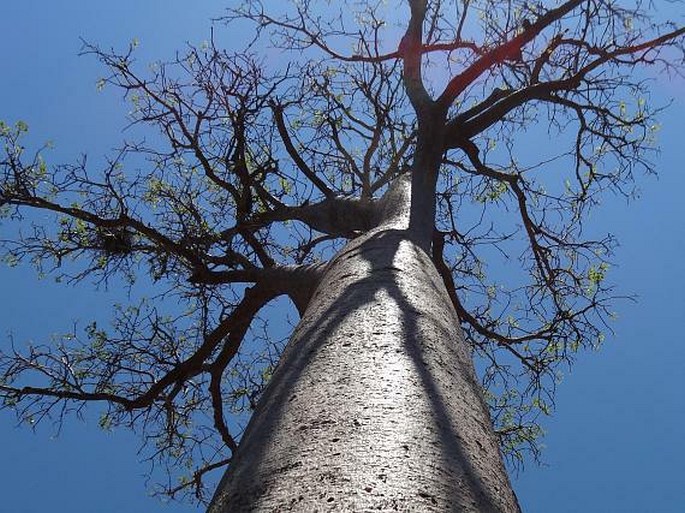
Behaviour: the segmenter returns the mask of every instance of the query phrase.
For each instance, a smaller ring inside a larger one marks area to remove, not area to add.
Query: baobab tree
[[[111,328],[93,324],[50,345],[29,347],[0,355],[1,391],[5,405],[35,421],[77,410],[92,401],[106,405],[100,424],[138,429],[156,458],[191,474],[165,490],[170,496],[190,492],[204,500],[203,476],[226,466],[226,473],[211,502],[210,511],[352,510],[467,511],[519,511],[500,456],[536,450],[537,416],[550,408],[557,370],[582,349],[600,343],[614,294],[605,277],[613,240],[585,235],[586,215],[606,190],[626,193],[636,172],[649,171],[656,109],[650,105],[648,86],[635,71],[642,65],[677,74],[685,30],[657,19],[641,1],[627,7],[611,0],[575,0],[557,3],[408,0],[393,6],[374,1],[336,7],[304,1],[272,12],[256,1],[228,10],[227,29],[248,24],[255,35],[243,51],[218,48],[213,41],[141,72],[136,65],[134,43],[123,54],[85,44],[110,72],[100,84],[121,89],[132,105],[131,122],[155,135],[123,144],[104,169],[91,169],[86,161],[51,166],[42,150],[28,155],[22,143],[27,125],[0,126],[5,145],[0,182],[1,215],[18,222],[16,237],[2,242],[7,262],[31,261],[39,270],[67,281],[126,279],[130,286],[155,290],[154,299],[115,310]],[[259,311],[281,295],[290,298],[301,317],[285,348],[259,334]],[[541,143],[521,151],[525,133]],[[512,274],[497,273],[497,266],[514,261]],[[243,434],[239,421],[253,411]],[[483,369],[477,378],[474,355]]]

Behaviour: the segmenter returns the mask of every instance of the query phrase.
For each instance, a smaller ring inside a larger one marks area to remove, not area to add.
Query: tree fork
[[[241,444],[210,505],[209,512],[367,510],[440,511],[516,513],[520,511],[503,465],[491,421],[456,314],[442,280],[430,258],[407,227],[409,198],[394,186],[384,200],[385,224],[352,241],[332,260],[303,317],[293,335],[243,437]],[[409,180],[400,180],[405,193]]]

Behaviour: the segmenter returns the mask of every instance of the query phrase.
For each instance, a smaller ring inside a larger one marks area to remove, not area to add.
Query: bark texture
[[[349,243],[331,263],[282,356],[281,361],[245,433],[237,453],[209,508],[210,513],[245,512],[315,511],[512,512],[520,512],[501,461],[497,443],[457,318],[441,279],[431,261],[408,229],[408,204],[389,194],[385,202],[384,224]]]

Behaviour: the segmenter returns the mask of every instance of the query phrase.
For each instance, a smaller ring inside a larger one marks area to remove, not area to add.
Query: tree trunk
[[[520,511],[504,469],[490,419],[454,309],[432,261],[407,230],[407,204],[396,198],[388,206],[383,225],[354,240],[333,259],[282,356],[281,361],[250,422],[230,468],[224,476],[210,507],[209,512],[353,511],[478,512],[516,513]]]

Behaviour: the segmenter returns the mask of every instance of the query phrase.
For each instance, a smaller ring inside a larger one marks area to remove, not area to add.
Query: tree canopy
[[[52,343],[0,355],[3,403],[31,421],[76,410],[93,401],[108,405],[100,420],[103,427],[127,426],[139,430],[153,458],[167,463],[175,475],[185,465],[189,474],[164,490],[171,495],[192,492],[203,499],[202,475],[229,463],[240,429],[232,414],[241,419],[255,405],[282,348],[257,321],[261,308],[282,294],[302,310],[326,262],[337,249],[372,226],[372,206],[395,179],[410,174],[420,135],[440,123],[441,160],[437,188],[431,252],[469,340],[483,364],[483,379],[503,449],[515,459],[526,449],[537,451],[538,415],[550,410],[557,374],[580,349],[600,344],[616,294],[605,279],[614,242],[585,228],[586,216],[607,190],[630,195],[634,175],[650,171],[659,107],[650,103],[649,84],[635,67],[652,64],[660,72],[680,73],[684,30],[664,21],[640,1],[630,8],[613,1],[575,0],[548,7],[541,3],[476,1],[409,3],[410,11],[397,14],[395,3],[367,2],[337,8],[322,2],[297,2],[277,13],[254,1],[230,10],[216,30],[252,30],[255,37],[244,49],[221,49],[211,41],[146,68],[135,61],[135,41],[122,53],[85,43],[84,48],[108,69],[99,86],[119,88],[131,105],[130,119],[143,136],[124,142],[103,169],[92,169],[87,160],[68,164],[50,164],[48,148],[25,150],[26,124],[0,125],[5,151],[0,163],[0,201],[3,216],[18,226],[16,236],[2,242],[7,263],[31,262],[39,271],[66,282],[123,280],[131,287],[154,291],[150,299],[118,308],[109,327],[93,323]],[[541,141],[538,154],[523,154],[518,150],[526,137]],[[492,272],[506,265],[511,274]]]

